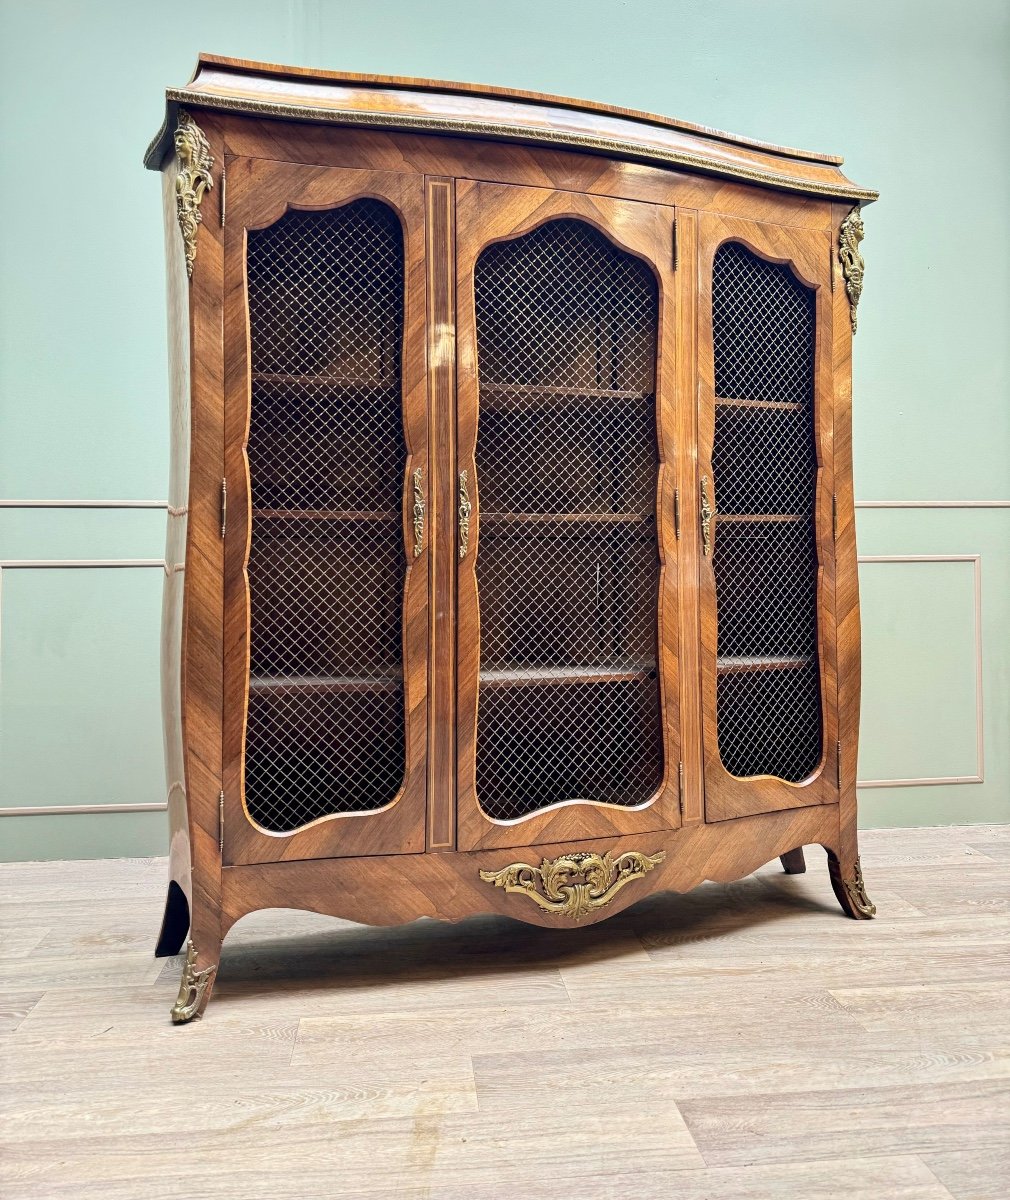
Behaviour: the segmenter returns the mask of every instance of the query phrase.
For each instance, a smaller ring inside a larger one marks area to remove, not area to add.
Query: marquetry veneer
[[[204,56],[190,85],[168,92],[167,118],[145,161],[163,174],[169,285],[173,450],[163,656],[172,871],[158,955],[188,950],[175,1021],[200,1015],[210,995],[223,937],[241,916],[264,907],[298,907],[379,924],[493,911],[549,926],[599,921],[653,891],[738,878],[778,855],[787,871],[803,871],[803,845],[824,846],[836,895],[848,916],[871,917],[857,857],[855,779],[859,694],[859,628],[851,462],[851,344],[862,281],[860,205],[876,197],[843,177],[838,159],[756,142],[648,114],[508,89],[300,70]]]

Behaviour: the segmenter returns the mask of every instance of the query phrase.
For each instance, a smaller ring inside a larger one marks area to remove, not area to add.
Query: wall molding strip
[[[982,599],[981,554],[947,555],[926,555],[899,555],[859,556],[858,564],[891,563],[971,563],[973,567],[975,699],[976,725],[976,771],[974,775],[946,777],[928,777],[893,779],[857,780],[857,789],[935,786],[984,783],[984,705],[982,639]]]
[[[13,509],[26,508],[96,509],[165,509],[169,507],[166,501],[143,500],[86,500],[32,499],[26,500],[0,499],[0,508],[9,508]]]
[[[113,813],[128,813],[164,811],[168,808],[165,802],[158,803],[112,804],[57,805],[0,809],[0,817],[55,815],[56,816]]]
[[[65,560],[61,559],[37,560],[0,560],[0,602],[2,602],[2,579],[4,569],[24,569],[151,568],[168,571],[165,559],[115,559]],[[0,818],[21,816],[66,815],[163,811],[167,810],[167,802],[155,803],[66,805],[0,808]],[[138,506],[151,507],[166,507],[152,502],[139,502]],[[0,631],[2,631],[2,608],[0,608]]]
[[[1010,500],[873,500],[855,501],[855,508],[860,509],[959,509],[982,508],[1010,508]]]

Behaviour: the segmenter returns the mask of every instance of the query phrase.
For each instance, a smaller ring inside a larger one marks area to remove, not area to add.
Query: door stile
[[[456,393],[455,184],[453,178],[425,177],[425,207],[427,295],[427,346],[429,413],[430,478],[428,496],[430,573],[429,582],[429,650],[428,797],[427,850],[452,850],[455,846],[456,807],[455,792],[456,667],[455,638],[457,553],[456,547],[455,416]]]
[[[678,587],[680,601],[681,759],[684,764],[681,804],[681,820],[686,826],[704,821],[704,755],[701,701],[700,539],[696,511],[698,488],[698,306],[699,246],[697,210],[677,209],[677,252],[674,282],[677,304],[677,335],[676,368],[678,493],[675,506],[679,515],[678,553],[681,564]]]
[[[224,860],[228,865],[351,855],[419,852],[424,850],[427,767],[428,580],[430,529],[426,511],[429,482],[423,181],[418,175],[309,167],[258,159],[228,158],[228,215],[225,230],[225,474],[229,506],[225,533],[224,778]],[[400,505],[400,538],[405,565],[401,615],[404,768],[401,786],[389,803],[375,809],[325,814],[288,832],[267,829],[253,821],[245,804],[245,749],[249,709],[251,615],[248,565],[253,533],[252,482],[247,448],[250,434],[252,368],[247,277],[248,232],[269,228],[291,211],[323,213],[340,209],[359,200],[376,200],[393,211],[403,230],[403,322],[400,340],[400,390],[405,451]],[[424,524],[417,524],[418,488]]]

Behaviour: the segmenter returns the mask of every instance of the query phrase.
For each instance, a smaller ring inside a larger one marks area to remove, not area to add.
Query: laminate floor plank
[[[823,852],[809,847],[807,874],[787,877],[775,861],[742,881],[648,898],[607,923],[549,931],[497,916],[372,929],[306,912],[255,913],[230,932],[207,1018],[178,1029],[168,1022],[182,960],[151,957],[165,895],[165,859],[0,865],[0,1190],[6,1200],[307,1200],[472,1200],[479,1196],[577,1195],[582,1200],[920,1200],[1007,1200],[1010,1191],[1010,825],[863,832],[862,855],[876,922],[846,921],[831,892]]]

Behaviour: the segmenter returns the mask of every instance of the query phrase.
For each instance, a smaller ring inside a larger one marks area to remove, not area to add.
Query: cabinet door
[[[678,823],[678,715],[676,550],[674,524],[672,238],[673,210],[599,197],[462,181],[457,185],[458,405],[458,631],[457,818],[460,849],[544,843],[670,828]]]
[[[424,351],[423,182],[418,176],[311,167],[229,158],[224,314],[226,353],[225,700],[223,829],[225,862],[238,863],[424,850],[428,535],[424,522],[428,467]]]
[[[701,525],[702,669],[706,818],[710,821],[837,800],[837,785],[833,522],[830,246],[827,232],[797,230],[708,214],[699,220],[699,349],[700,415],[698,501]]]

